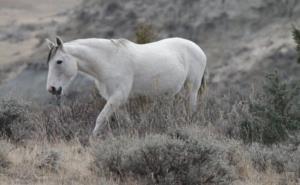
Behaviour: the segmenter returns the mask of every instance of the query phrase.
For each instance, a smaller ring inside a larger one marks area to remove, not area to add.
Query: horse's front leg
[[[113,112],[114,113],[120,106],[120,105],[126,101],[128,96],[127,94],[129,94],[121,90],[117,91],[112,95],[112,96],[108,98],[107,102],[97,118],[95,127],[93,131],[93,135],[96,136],[99,130],[100,131],[104,129],[106,121],[109,119]]]

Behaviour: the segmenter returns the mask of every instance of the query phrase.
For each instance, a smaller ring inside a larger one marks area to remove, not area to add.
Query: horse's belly
[[[160,72],[158,73],[146,71],[143,72],[141,71],[140,75],[135,76],[132,89],[132,95],[153,95],[172,94],[176,94],[182,87],[185,81],[186,77],[186,73],[184,69],[180,66],[176,66],[168,69],[159,68],[155,70],[160,70]]]

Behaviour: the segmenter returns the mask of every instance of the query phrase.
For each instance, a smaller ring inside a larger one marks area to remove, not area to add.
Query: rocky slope
[[[45,29],[37,36],[41,41],[46,37],[54,38],[52,29],[66,41],[78,38],[96,37],[111,38],[127,38],[133,41],[137,24],[143,23],[152,25],[156,33],[156,40],[168,37],[182,37],[193,40],[203,48],[208,57],[208,66],[210,87],[215,88],[222,93],[229,87],[237,86],[242,91],[247,92],[251,83],[261,79],[268,72],[272,71],[276,68],[280,68],[282,72],[288,74],[287,79],[299,78],[299,65],[295,63],[296,57],[295,46],[292,39],[290,30],[293,24],[300,25],[300,2],[296,0],[256,0],[252,1],[226,0],[192,0],[188,1],[176,0],[171,1],[167,0],[154,1],[136,0],[119,1],[115,0],[89,0],[84,2],[74,10],[68,12],[69,18],[67,22],[54,25],[48,25],[49,29]],[[19,91],[15,91],[19,96],[30,97],[43,101],[50,96],[44,95],[46,68],[42,61],[46,61],[47,49],[43,44],[36,49],[36,53],[28,57],[27,61],[34,64],[29,66],[18,76],[0,86],[0,94],[7,95],[12,87],[19,85],[27,89],[26,93]],[[77,83],[84,85],[86,81],[78,77]],[[82,89],[79,84],[78,93]]]

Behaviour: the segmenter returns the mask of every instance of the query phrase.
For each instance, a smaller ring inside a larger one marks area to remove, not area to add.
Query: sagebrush
[[[184,185],[203,184],[230,184],[234,179],[233,171],[227,163],[219,157],[220,152],[224,152],[221,149],[208,143],[191,139],[183,140],[162,135],[150,135],[140,139],[124,138],[117,138],[98,146],[94,153],[95,159],[94,163],[99,171],[103,171],[107,174],[113,173],[123,180],[132,176],[139,179],[144,184],[162,184],[167,185],[180,184]]]
[[[300,118],[297,112],[299,110],[299,106],[296,101],[299,100],[299,90],[300,85],[299,81],[289,84],[279,77],[278,73],[274,72],[266,76],[266,81],[262,91],[258,92],[255,97],[249,99],[249,109],[250,115],[246,117],[244,121],[241,122],[241,135],[242,139],[246,142],[261,142],[265,144],[271,144],[286,140],[294,134],[297,134],[297,132],[300,128]]]

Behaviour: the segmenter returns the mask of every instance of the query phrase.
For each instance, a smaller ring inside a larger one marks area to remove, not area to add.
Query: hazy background
[[[298,34],[298,52],[292,35],[293,25],[300,28],[300,0],[95,0],[0,0],[0,185],[31,184],[118,185],[147,185],[151,184],[168,185],[299,185],[300,181],[300,83],[300,65],[297,61],[300,51],[300,30]],[[106,38],[125,38],[135,42],[141,26],[145,28],[153,41],[170,37],[183,37],[196,42],[204,51],[208,57],[207,68],[207,89],[203,96],[199,98],[197,111],[191,115],[186,108],[187,98],[183,92],[171,100],[160,98],[150,100],[144,97],[129,100],[122,108],[128,116],[129,120],[117,111],[108,122],[107,127],[99,137],[89,140],[97,117],[105,102],[97,93],[93,83],[85,77],[79,75],[71,86],[68,94],[59,106],[55,98],[46,91],[47,66],[46,62],[48,51],[45,38],[53,40],[58,35],[66,42],[74,39],[95,37]]]
[[[48,52],[44,39],[49,38],[53,40],[57,34],[62,37],[64,41],[80,38],[96,37],[107,38],[125,38],[135,41],[135,31],[139,24],[151,25],[155,33],[155,40],[175,36],[190,39],[197,43],[204,50],[208,57],[209,87],[215,89],[222,94],[229,86],[239,88],[241,92],[248,92],[252,82],[256,82],[268,72],[273,71],[277,66],[290,75],[285,78],[294,78],[300,68],[294,61],[296,57],[295,46],[290,31],[293,24],[298,26],[300,15],[300,3],[296,0],[257,0],[249,1],[229,0],[207,0],[199,1],[163,0],[151,2],[139,0],[114,1],[101,1],[89,0],[82,3],[78,0],[42,1],[0,0],[0,62],[1,66],[0,96],[19,96],[31,100],[43,102],[50,98],[45,90],[45,82],[46,68],[45,63]],[[81,91],[81,85],[87,83],[84,79],[79,78],[75,84],[72,93]]]

